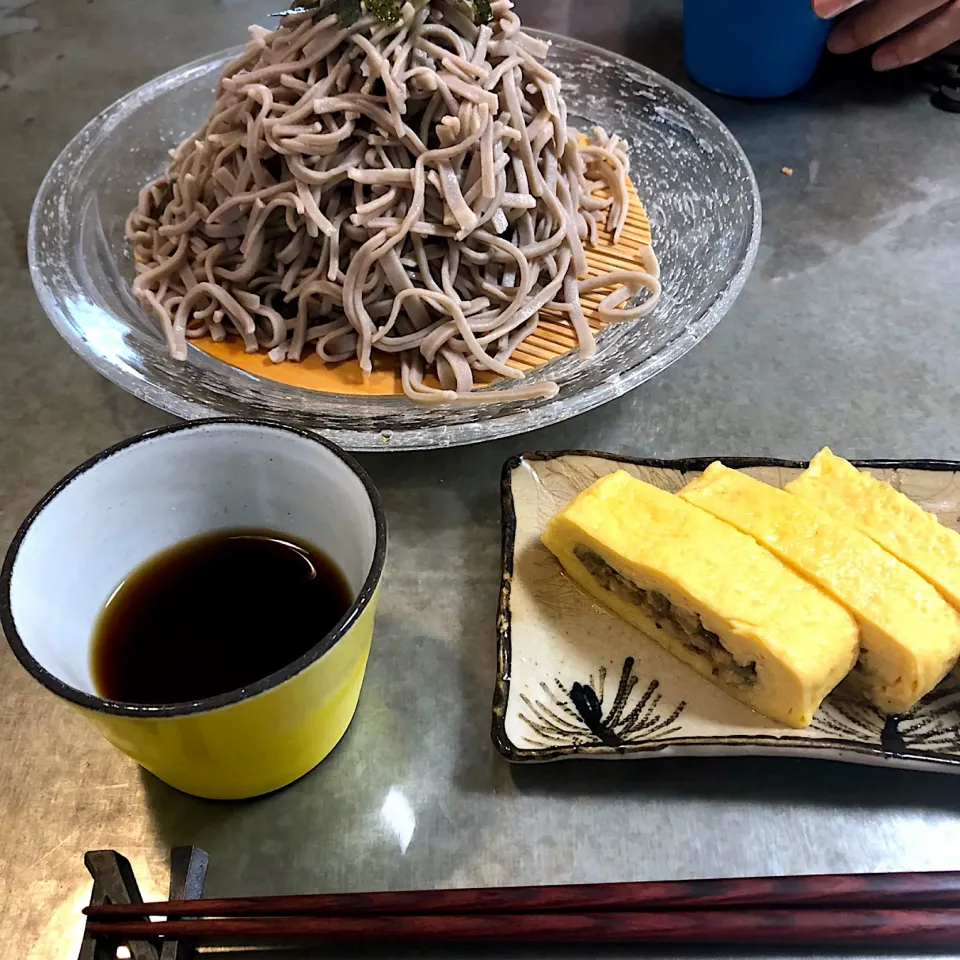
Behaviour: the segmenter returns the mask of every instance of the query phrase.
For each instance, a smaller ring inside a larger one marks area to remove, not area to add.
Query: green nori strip
[[[349,27],[353,25],[359,20],[362,15],[362,11],[361,0],[337,0],[336,9],[342,26]]]
[[[317,24],[330,15],[332,6],[334,5],[334,0],[317,0],[317,2],[308,5],[308,9],[314,9],[315,11],[312,17],[312,23]],[[339,11],[334,11],[339,17]]]
[[[312,20],[314,24],[318,23],[327,16],[329,15],[333,0],[314,0],[306,3],[304,9],[309,10],[314,10]]]
[[[366,10],[386,25],[394,23],[401,18],[401,5],[399,0],[306,0],[303,5],[270,15],[276,17],[283,17],[306,11],[313,11],[312,21],[317,24],[331,13],[336,13],[343,27],[350,27],[358,21]]]
[[[401,16],[399,0],[366,0],[366,9],[375,16],[382,22],[386,24],[391,24],[397,21]]]
[[[312,21],[317,24],[331,13],[335,13],[344,27],[349,27],[355,24],[366,11],[385,24],[392,24],[401,18],[401,0],[306,0],[303,5],[270,15],[276,17],[283,17],[306,11],[313,11]],[[473,12],[473,20],[478,25],[489,24],[493,18],[490,0],[473,0],[470,4]]]

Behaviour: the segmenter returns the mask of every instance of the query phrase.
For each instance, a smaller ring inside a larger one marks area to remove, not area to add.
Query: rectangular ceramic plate
[[[705,468],[711,459],[672,461],[639,460],[592,452],[531,453],[506,462],[502,479],[503,564],[498,623],[498,677],[494,703],[493,736],[500,753],[513,762],[536,762],[575,757],[628,758],[695,755],[784,755],[960,773],[960,678],[952,674],[908,715],[888,718],[840,687],[826,700],[807,730],[786,729],[750,710],[703,679],[636,630],[600,606],[562,573],[559,563],[539,541],[543,526],[560,508],[599,477],[621,468],[663,489],[675,492]],[[892,484],[952,528],[960,530],[960,462],[873,462],[857,464]],[[724,463],[776,486],[783,486],[806,466],[796,462],[725,457]]]

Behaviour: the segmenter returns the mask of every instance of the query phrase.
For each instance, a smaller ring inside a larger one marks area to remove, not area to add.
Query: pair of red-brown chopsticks
[[[628,943],[900,944],[957,947],[960,943],[960,872],[812,876],[531,887],[240,898],[92,906],[86,908],[88,933],[126,938],[187,938],[204,941],[361,940],[436,942],[457,941]]]

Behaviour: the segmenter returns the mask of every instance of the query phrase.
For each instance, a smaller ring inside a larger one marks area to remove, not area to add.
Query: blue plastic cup
[[[811,0],[684,0],[683,7],[685,65],[689,74],[698,84],[725,95],[747,98],[774,98],[784,96],[801,88],[812,78],[824,48],[832,21],[820,19],[812,10]]]

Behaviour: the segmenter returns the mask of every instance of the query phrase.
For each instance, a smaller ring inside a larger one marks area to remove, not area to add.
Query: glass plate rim
[[[601,47],[552,32],[530,29],[529,33],[572,50],[607,61],[622,71],[641,75],[647,80],[668,90],[715,127],[737,158],[750,195],[751,217],[748,242],[740,263],[707,309],[653,355],[614,378],[574,391],[568,390],[532,410],[508,403],[502,413],[492,418],[450,425],[439,423],[400,428],[385,433],[378,429],[347,429],[319,424],[312,429],[352,452],[392,452],[456,447],[521,434],[567,420],[618,398],[665,370],[699,343],[716,326],[742,291],[756,260],[761,237],[762,207],[757,179],[745,152],[728,127],[698,98],[683,87],[641,63]],[[55,296],[52,283],[39,265],[39,222],[44,210],[63,196],[61,171],[73,169],[84,163],[95,136],[124,117],[124,109],[176,79],[184,81],[237,54],[244,46],[238,45],[210,53],[174,68],[138,86],[104,108],[75,134],[56,157],[40,184],[31,209],[27,247],[29,267],[34,289],[47,317],[74,352],[109,381],[158,409],[185,420],[236,415],[217,406],[187,399],[170,388],[156,384],[114,359],[103,356],[88,340],[77,334]]]

